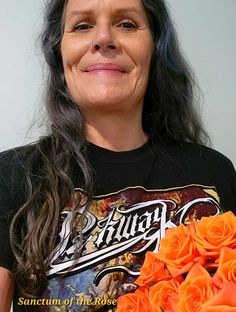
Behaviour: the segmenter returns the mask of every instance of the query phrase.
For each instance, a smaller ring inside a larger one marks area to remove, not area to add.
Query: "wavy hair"
[[[19,210],[13,219],[10,231],[12,248],[16,258],[16,265],[15,278],[20,293],[27,295],[36,296],[42,292],[47,282],[46,271],[50,261],[49,256],[54,249],[57,238],[59,215],[73,192],[74,186],[72,180],[73,170],[78,170],[81,177],[81,185],[91,201],[93,186],[93,175],[86,154],[85,122],[78,105],[71,96],[65,81],[60,47],[63,34],[63,20],[67,0],[48,0],[45,13],[44,29],[42,33],[42,48],[48,68],[48,73],[45,102],[51,126],[49,135],[40,139],[35,144],[24,149],[27,162],[24,166],[26,187],[28,194],[26,202]],[[149,21],[155,47],[151,62],[149,82],[144,101],[143,114],[143,129],[155,145],[167,141],[186,141],[201,144],[206,144],[208,137],[195,108],[195,85],[192,73],[180,51],[174,28],[164,0],[142,0]]]

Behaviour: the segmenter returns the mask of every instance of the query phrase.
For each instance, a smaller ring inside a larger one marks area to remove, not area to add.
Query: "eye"
[[[132,30],[137,28],[137,27],[134,22],[133,22],[129,20],[125,20],[121,21],[118,25],[118,26],[127,30]]]
[[[74,27],[75,30],[80,31],[86,31],[92,28],[92,25],[85,23],[81,23],[79,24]]]

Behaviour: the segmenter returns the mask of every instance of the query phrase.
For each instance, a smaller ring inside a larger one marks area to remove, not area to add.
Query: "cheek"
[[[146,88],[148,83],[149,78],[150,66],[152,54],[151,55],[152,50],[147,51],[149,50],[144,51],[142,50],[138,50],[139,52],[137,55],[137,59],[138,61],[136,74],[137,76],[137,82],[140,88]]]
[[[141,60],[142,58],[143,65],[146,70],[146,71],[150,71],[149,70],[150,65],[153,52],[154,47],[153,46],[153,41],[147,41],[145,46],[145,44],[143,45],[147,48],[144,50],[142,50],[142,52],[140,56]]]
[[[70,91],[71,95],[75,98],[78,91],[77,89],[79,76],[81,75],[78,75],[80,63],[87,50],[87,46],[89,45],[84,42],[76,40],[69,38],[64,38],[64,40],[62,40],[61,49],[61,50],[64,72],[66,83]]]
[[[140,72],[138,73],[143,74],[149,72],[149,69],[152,55],[153,51],[153,43],[151,39],[147,39],[146,37],[146,40],[140,39],[140,41],[138,42],[130,48],[130,52],[132,56],[133,60],[136,64],[136,65]]]
[[[62,39],[61,50],[62,57],[64,69],[65,71],[72,68],[73,66],[77,66],[80,62],[82,57],[85,53],[87,49],[88,44],[86,44],[86,42],[75,40],[77,39],[72,40],[68,39],[64,39],[63,41]]]

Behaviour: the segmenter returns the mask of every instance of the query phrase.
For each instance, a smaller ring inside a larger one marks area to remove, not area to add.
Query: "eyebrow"
[[[85,15],[90,13],[90,10],[85,10],[81,11],[77,10],[73,10],[75,11],[70,12],[69,17],[83,15]]]
[[[119,14],[126,13],[132,13],[132,12],[136,13],[140,15],[143,15],[143,13],[140,9],[139,11],[136,7],[127,7],[123,8],[118,8],[115,12]],[[93,12],[93,10],[73,10],[73,11],[69,13],[69,17],[84,15],[87,15]]]

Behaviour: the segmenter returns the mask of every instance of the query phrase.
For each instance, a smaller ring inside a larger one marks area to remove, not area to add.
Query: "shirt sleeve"
[[[16,211],[21,204],[19,198],[17,198],[16,187],[13,185],[17,185],[17,181],[14,181],[14,167],[13,162],[15,152],[12,150],[6,152],[0,153],[0,266],[5,268],[9,270],[13,269],[15,259],[10,245],[10,236],[9,232],[12,219]]]
[[[217,175],[217,180],[218,190],[220,198],[220,202],[222,207],[225,211],[229,211],[230,209],[236,216],[236,172],[234,167],[232,163],[226,156],[223,163],[222,161],[217,170],[218,174]]]

